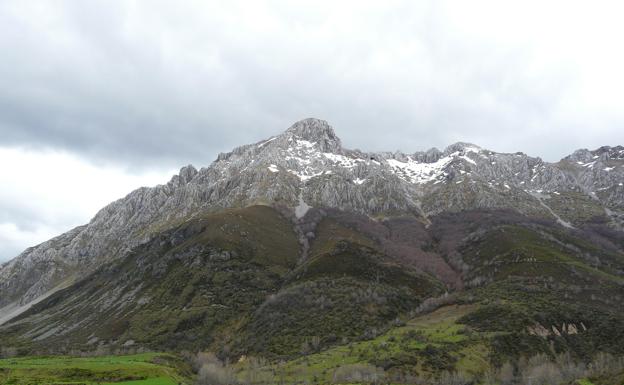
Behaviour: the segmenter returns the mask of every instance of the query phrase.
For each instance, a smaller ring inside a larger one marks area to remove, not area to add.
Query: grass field
[[[92,357],[72,357],[66,356],[44,357],[32,357],[5,359],[0,360],[0,384],[13,384],[26,385],[35,384],[76,385],[80,384],[91,385],[123,384],[128,385],[170,385],[187,384],[191,382],[182,374],[182,364],[176,357],[165,354],[147,353],[135,355]]]

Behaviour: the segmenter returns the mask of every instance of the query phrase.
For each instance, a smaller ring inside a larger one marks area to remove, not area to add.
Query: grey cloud
[[[299,119],[313,116],[330,121],[346,147],[375,151],[417,151],[465,140],[497,151],[524,152],[553,162],[580,147],[624,144],[622,91],[624,58],[615,47],[624,31],[616,10],[612,37],[602,33],[601,25],[584,24],[587,28],[578,29],[584,10],[566,1],[566,16],[555,5],[510,4],[451,1],[341,2],[305,1],[151,1],[7,0],[0,3],[0,146],[64,150],[92,163],[113,165],[138,176],[150,169],[166,170],[190,163],[207,166],[220,152],[277,134]],[[46,209],[45,202],[20,202],[18,184],[14,195],[0,194],[0,225],[12,226],[0,230],[0,261],[19,252],[48,232],[59,233],[83,222],[90,212],[62,215]],[[72,189],[62,183],[54,189]],[[502,8],[515,8],[506,14]]]
[[[41,213],[32,207],[16,207],[13,203],[2,201],[0,201],[0,223],[13,223],[19,230],[28,231],[33,231],[40,225]]]
[[[24,247],[22,245],[18,245],[8,244],[8,239],[3,239],[2,235],[0,235],[0,265],[7,261],[16,256],[21,252],[24,251]]]
[[[592,120],[591,110],[582,122],[555,113],[571,81],[566,71],[529,72],[534,57],[522,49],[476,39],[465,39],[451,30],[443,12],[430,1],[415,9],[406,2],[395,9],[354,12],[347,24],[363,29],[344,32],[326,7],[310,13],[279,2],[247,12],[245,3],[235,3],[229,8],[210,3],[124,2],[61,2],[7,2],[0,6],[0,23],[7,32],[0,35],[0,49],[8,54],[0,64],[0,145],[62,148],[95,160],[113,161],[136,168],[177,166],[191,162],[200,166],[210,163],[219,152],[275,134],[301,118],[315,116],[331,121],[347,146],[373,150],[415,151],[463,140],[501,151],[521,151],[555,160],[577,148],[624,142],[624,134],[615,128],[622,123],[621,115],[600,123]],[[592,124],[599,124],[603,135],[588,135]]]

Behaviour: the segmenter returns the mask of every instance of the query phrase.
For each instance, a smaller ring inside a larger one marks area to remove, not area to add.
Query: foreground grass
[[[181,372],[178,359],[171,355],[154,353],[147,353],[135,355],[92,357],[73,357],[63,356],[14,358],[0,360],[0,384],[17,384],[21,385],[40,384],[78,384],[93,385],[97,384],[152,385],[173,385],[190,383]]]

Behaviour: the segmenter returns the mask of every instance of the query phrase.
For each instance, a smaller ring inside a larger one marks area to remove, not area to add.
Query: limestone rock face
[[[324,207],[352,211],[373,217],[414,216],[427,223],[430,216],[443,212],[479,208],[512,208],[524,214],[556,220],[573,225],[603,215],[616,227],[621,226],[624,210],[624,147],[602,147],[594,151],[580,150],[554,164],[521,153],[509,154],[495,152],[467,143],[455,143],[442,151],[435,149],[410,154],[396,153],[370,153],[342,148],[340,140],[327,122],[316,119],[305,119],[294,124],[280,135],[221,154],[210,166],[198,170],[190,165],[183,168],[168,183],[151,188],[141,188],[103,208],[89,223],[25,251],[0,267],[0,309],[10,304],[26,304],[65,282],[81,276],[105,262],[122,256],[137,245],[148,241],[154,232],[202,212],[260,204],[279,206],[296,221],[310,207]]]

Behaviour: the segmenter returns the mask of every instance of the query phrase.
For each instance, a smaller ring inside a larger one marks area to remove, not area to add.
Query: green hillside
[[[531,372],[536,376],[556,375],[561,384],[583,379],[596,384],[616,385],[624,351],[624,238],[598,223],[572,229],[505,211],[447,213],[431,219],[431,225],[398,217],[376,221],[363,216],[327,211],[312,212],[310,222],[296,223],[266,205],[203,215],[167,225],[157,235],[133,249],[126,258],[115,261],[43,301],[0,329],[0,343],[21,355],[56,355],[71,352],[126,352],[134,350],[166,351],[172,354],[88,359],[43,358],[3,360],[0,373],[6,382],[23,375],[33,383],[47,377],[59,383],[87,383],[133,381],[137,384],[187,380],[191,366],[202,368],[189,358],[199,351],[215,353],[208,367],[217,372],[218,382],[299,383],[348,383],[385,381],[395,383],[485,384],[522,383]]]

